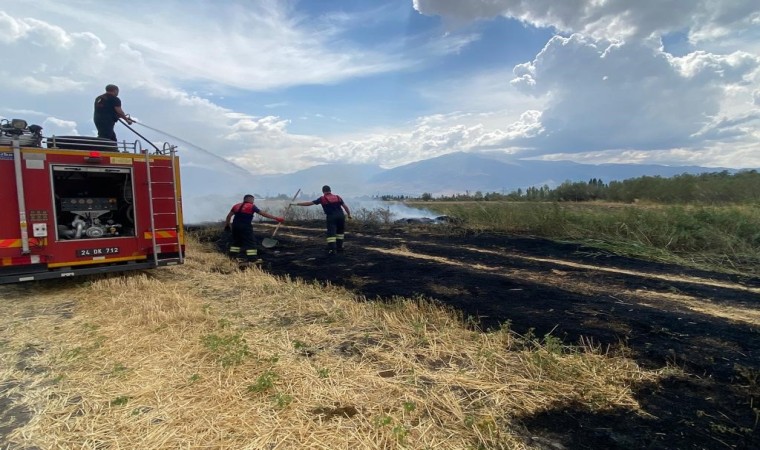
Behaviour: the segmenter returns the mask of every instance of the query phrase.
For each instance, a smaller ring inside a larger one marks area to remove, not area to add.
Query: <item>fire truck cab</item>
[[[130,143],[81,136],[42,137],[41,127],[16,119],[0,121],[0,204],[4,208],[0,218],[0,284],[121,271],[155,268],[184,263],[184,234],[182,216],[179,161],[175,147],[167,144],[152,151],[142,148],[141,140]]]

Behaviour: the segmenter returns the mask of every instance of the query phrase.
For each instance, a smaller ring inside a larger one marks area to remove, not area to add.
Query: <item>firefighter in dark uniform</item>
[[[278,217],[261,210],[254,203],[254,196],[249,194],[244,196],[243,202],[235,204],[231,209],[226,218],[225,225],[225,231],[232,231],[232,243],[229,248],[229,256],[239,258],[249,262],[257,262],[259,261],[255,238],[252,225],[254,214],[258,214],[264,217],[275,220],[279,223],[284,222],[284,218]],[[230,224],[234,216],[231,226]]]
[[[114,130],[115,123],[121,118],[125,120],[129,124],[134,123],[123,110],[121,101],[118,97],[119,92],[119,88],[112,84],[110,84],[105,87],[106,92],[95,98],[93,120],[98,132],[98,137],[108,139],[113,141],[117,140]]]
[[[345,220],[351,218],[350,210],[341,197],[332,193],[330,186],[326,185],[322,187],[323,196],[315,200],[306,202],[292,203],[294,205],[302,206],[321,205],[326,216],[327,240],[327,251],[329,255],[333,255],[337,252],[339,253],[343,252],[343,246],[345,235]]]

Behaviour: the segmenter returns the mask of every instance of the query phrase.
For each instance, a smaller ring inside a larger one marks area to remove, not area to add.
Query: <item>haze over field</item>
[[[434,196],[482,192],[509,193],[518,189],[547,186],[554,188],[566,181],[587,181],[593,178],[607,182],[645,176],[669,177],[686,173],[697,174],[719,169],[694,166],[672,166],[641,164],[603,164],[599,165],[581,164],[565,161],[506,160],[491,153],[486,154],[458,152],[388,169],[373,165],[327,164],[288,174],[274,174],[258,176],[252,185],[248,176],[236,176],[201,167],[185,167],[182,172],[185,179],[196,180],[203,179],[203,183],[183,183],[183,194],[187,220],[191,222],[218,221],[226,215],[231,200],[240,196],[229,196],[230,188],[240,192],[253,192],[258,198],[257,203],[266,208],[283,208],[286,201],[264,200],[263,197],[288,196],[302,188],[301,200],[319,198],[321,185],[327,180],[352,206],[369,209],[388,208],[389,204],[366,198],[387,195],[419,197],[426,192]],[[397,204],[393,206],[396,218],[431,217],[433,213],[402,208]]]
[[[453,153],[488,153],[490,157],[590,163],[626,163],[739,168],[760,167],[760,6],[755,0],[643,2],[577,0],[524,2],[513,0],[286,1],[112,2],[39,0],[31,9],[25,1],[0,4],[0,50],[3,55],[0,84],[3,94],[0,118],[18,117],[43,126],[46,135],[95,135],[90,104],[107,83],[119,84],[125,111],[147,125],[198,145],[247,170],[249,174],[189,146],[182,146],[183,165],[186,169],[185,186],[207,186],[204,170],[217,172],[210,178],[239,178],[249,191],[289,191],[259,175],[291,173],[324,164],[341,163],[388,169]],[[223,197],[234,201],[241,193],[238,183],[231,182]],[[166,136],[144,127],[136,128],[148,138],[162,141]],[[328,172],[323,180],[334,184],[349,180]],[[134,136],[119,124],[117,136],[133,141]]]

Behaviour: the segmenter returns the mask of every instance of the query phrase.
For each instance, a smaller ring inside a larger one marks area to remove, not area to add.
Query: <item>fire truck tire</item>
[[[54,136],[47,139],[47,148],[69,149],[72,150],[109,151],[118,152],[117,142],[103,138],[87,136]]]

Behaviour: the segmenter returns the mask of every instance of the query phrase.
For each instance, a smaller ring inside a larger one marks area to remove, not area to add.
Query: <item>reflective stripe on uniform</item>
[[[237,253],[241,251],[240,247],[234,246],[230,246],[229,251],[229,252],[233,253]]]
[[[249,256],[256,256],[257,254],[257,249],[247,249],[246,251],[246,255]]]
[[[341,240],[343,240],[345,236],[344,234],[337,234],[336,237],[336,239]]]
[[[327,242],[330,243],[335,242],[337,241],[337,237],[333,236],[331,237],[327,237]]]

